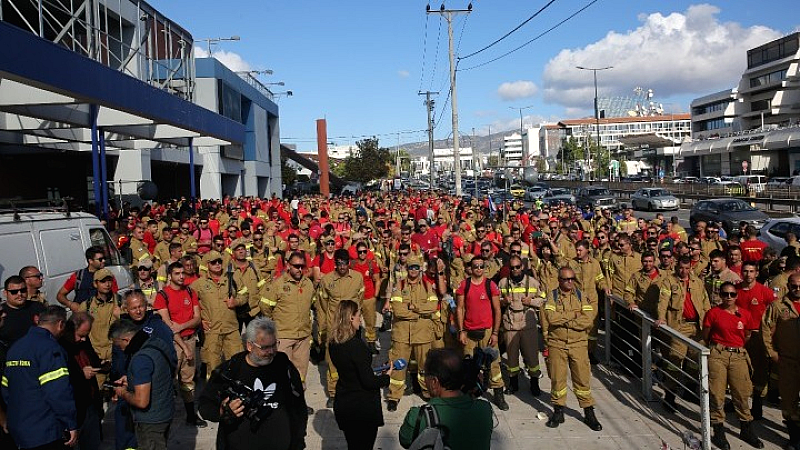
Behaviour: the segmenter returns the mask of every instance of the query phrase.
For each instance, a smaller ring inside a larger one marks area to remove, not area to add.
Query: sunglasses
[[[30,275],[25,277],[26,279],[29,278],[37,278],[41,279],[43,278],[43,274],[41,273],[37,273],[39,274]]]
[[[357,254],[366,254],[369,252],[366,250],[361,250],[357,251]]]
[[[138,269],[138,271],[150,271],[150,268],[143,266],[139,266]]]
[[[485,267],[485,265],[473,265],[472,268],[474,270],[483,270]]]
[[[575,281],[576,278],[574,277],[570,277],[562,278],[564,277],[559,277],[559,280],[566,282],[570,282]]]
[[[95,260],[101,262],[103,262],[107,259],[104,257],[100,257],[102,258],[95,258]]]
[[[22,288],[18,289],[6,289],[6,291],[10,294],[15,295],[19,294],[24,291],[25,292],[27,292],[27,288]]]
[[[419,265],[410,265],[409,267],[408,265],[408,270],[412,270],[417,271],[421,269],[421,266]]]
[[[304,269],[306,267],[305,264],[292,264],[292,268],[293,267],[296,269]]]
[[[598,235],[597,238],[598,240],[602,239],[606,239],[606,236],[602,235]]]
[[[335,241],[328,241],[324,243],[326,244],[324,245],[335,245]]]
[[[521,255],[522,251],[520,250],[511,250],[510,253],[512,254]]]
[[[721,298],[735,298],[737,295],[737,293],[735,292],[720,292],[719,294]]]
[[[187,228],[183,228],[182,226],[181,230],[184,231],[188,231],[191,229]]]
[[[345,266],[349,265],[349,261],[340,260],[336,260],[335,263],[336,266]]]
[[[200,221],[201,226],[203,224],[208,224],[208,222],[206,221]]]
[[[514,266],[510,266],[510,269],[513,270],[521,270],[522,268],[522,266],[520,265],[516,265]]]
[[[791,290],[795,290],[800,289],[800,285],[793,284],[789,284],[791,285],[788,285],[788,289]]]
[[[481,233],[486,232],[486,230],[484,229],[477,229],[476,232]]]
[[[238,231],[237,229],[229,229],[228,232],[230,233],[234,233]]]
[[[482,249],[481,252],[486,253],[490,253],[491,251],[491,249]]]
[[[405,256],[409,255],[409,252],[399,252],[400,257],[401,256]]]
[[[209,261],[209,264],[222,264],[222,259],[214,259],[216,260]]]

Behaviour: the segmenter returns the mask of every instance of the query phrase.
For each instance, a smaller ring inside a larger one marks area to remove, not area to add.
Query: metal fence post
[[[612,300],[610,295],[605,295],[605,310],[604,314],[605,318],[605,326],[604,345],[605,361],[604,361],[607,366],[610,365],[611,359],[611,309],[614,303]]]
[[[703,449],[711,450],[711,431],[710,418],[709,395],[709,375],[708,358],[710,352],[706,349],[700,353],[700,402],[701,426]]]
[[[641,344],[642,366],[642,394],[647,402],[653,401],[652,380],[652,333],[652,328],[649,322],[645,320],[641,320]]]

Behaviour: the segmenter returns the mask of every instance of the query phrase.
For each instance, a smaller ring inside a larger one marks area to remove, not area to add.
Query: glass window
[[[786,234],[789,231],[790,225],[784,221],[773,226],[769,229],[769,233],[780,238],[784,238]]]
[[[104,228],[91,228],[89,234],[91,246],[98,246],[104,249],[104,252],[107,259],[106,264],[108,266],[123,266],[127,264],[123,260],[121,255],[113,241]]]

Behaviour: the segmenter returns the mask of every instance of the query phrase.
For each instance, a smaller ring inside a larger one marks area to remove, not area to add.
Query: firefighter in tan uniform
[[[767,308],[761,323],[761,335],[770,359],[778,366],[779,379],[778,383],[780,394],[782,415],[787,424],[789,436],[789,448],[793,450],[800,449],[800,409],[798,405],[798,393],[800,393],[800,325],[800,313],[800,274],[792,273],[788,280],[788,293],[779,300],[772,302]]]
[[[542,393],[537,381],[541,374],[539,359],[539,348],[537,311],[543,303],[546,295],[544,291],[540,290],[539,282],[530,275],[526,274],[522,259],[516,255],[512,255],[509,260],[510,276],[500,280],[498,287],[501,293],[501,305],[505,307],[502,317],[503,340],[506,344],[507,364],[509,375],[509,385],[504,392],[508,394],[516,393],[519,388],[519,374],[521,370],[519,363],[520,350],[530,379],[530,388],[533,395],[537,396]]]
[[[641,255],[633,251],[630,239],[627,235],[620,235],[618,238],[619,253],[612,253],[609,257],[608,267],[607,270],[610,280],[608,293],[623,297],[626,285],[633,274],[641,269]]]
[[[362,308],[364,289],[363,275],[349,268],[350,258],[348,251],[343,249],[334,251],[335,270],[323,276],[319,284],[317,295],[318,299],[317,317],[321,341],[327,343],[327,335],[328,325],[338,307],[341,300],[353,300]],[[330,354],[326,350],[325,357],[328,367],[326,379],[329,398],[326,405],[329,408],[333,408],[338,374],[330,359]]]
[[[426,400],[429,396],[425,382],[424,366],[427,354],[432,347],[435,337],[434,329],[436,325],[433,321],[438,320],[438,298],[435,287],[422,278],[422,262],[417,256],[409,257],[407,265],[408,276],[394,287],[390,300],[393,318],[391,347],[389,351],[389,359],[394,361],[401,358],[406,360],[415,359],[419,369],[417,377],[422,388],[422,395]],[[389,389],[387,407],[388,411],[395,411],[404,393],[407,369],[392,371]]]
[[[656,327],[665,324],[689,338],[698,342],[702,342],[701,320],[711,307],[703,282],[692,273],[690,257],[683,257],[677,263],[674,273],[663,278],[660,287]],[[665,409],[671,412],[675,411],[675,391],[681,376],[680,370],[683,364],[688,349],[686,345],[677,340],[672,340],[668,359],[667,376],[664,382],[665,395],[664,400]],[[696,371],[696,364],[688,363],[692,369]]]
[[[167,224],[161,232],[161,238],[154,248],[153,257],[154,255],[156,268],[159,268],[163,264],[170,259],[169,245],[172,243],[173,235],[173,230]]]
[[[629,309],[640,309],[651,317],[656,317],[660,292],[660,283],[664,274],[659,271],[655,266],[655,258],[652,252],[646,250],[641,256],[642,269],[634,273],[626,285],[623,298],[628,305]]]
[[[222,254],[212,249],[203,256],[203,263],[208,269],[207,273],[192,284],[192,289],[196,291],[201,309],[201,322],[205,335],[204,342],[201,351],[201,360],[208,366],[207,377],[211,375],[212,371],[220,364],[223,359],[227,360],[243,350],[242,341],[235,310],[237,306],[246,305],[248,300],[247,294],[238,295],[232,288],[224,272]]]
[[[546,302],[541,309],[541,321],[548,352],[548,370],[551,380],[551,401],[554,406],[554,410],[546,425],[550,428],[555,428],[564,422],[564,409],[566,405],[567,383],[567,370],[569,370],[574,392],[580,407],[584,409],[584,421],[592,430],[599,431],[603,429],[594,412],[594,400],[590,388],[591,368],[588,356],[588,343],[589,331],[597,317],[597,303],[574,287],[576,276],[574,271],[568,267],[562,267],[558,273],[559,287],[548,293]]]
[[[706,274],[709,269],[710,262],[708,258],[703,255],[702,247],[700,242],[690,243],[690,253],[692,260],[692,268],[695,275],[699,277],[704,278]]]
[[[153,258],[149,252],[147,245],[143,242],[146,226],[144,223],[137,223],[137,224],[132,232],[129,244],[132,254],[131,267],[135,269],[142,260],[147,259],[152,259]]]
[[[575,246],[575,251],[576,257],[567,261],[567,267],[571,268],[575,274],[576,278],[574,287],[580,290],[584,296],[594,304],[599,304],[599,292],[607,290],[607,281],[604,275],[599,261],[590,256],[591,246],[588,240],[579,240]],[[597,346],[598,326],[598,320],[596,319],[594,324],[589,331],[589,355],[593,358]]]
[[[741,282],[741,278],[734,272],[728,268],[724,252],[717,250],[713,250],[710,255],[710,269],[708,275],[704,278],[705,286],[709,296],[709,300],[712,306],[718,305],[722,302],[719,295],[721,285],[726,282],[737,284]]]
[[[309,363],[312,326],[310,313],[314,295],[314,289],[313,282],[304,275],[306,261],[303,253],[297,252],[289,255],[287,269],[285,273],[274,281],[263,286],[260,293],[260,309],[262,314],[270,318],[275,322],[279,338],[278,351],[286,353],[289,358],[300,373],[301,380],[305,383]]]
[[[261,277],[257,268],[253,262],[248,260],[249,252],[247,248],[247,242],[243,239],[236,239],[231,243],[230,248],[232,251],[232,258],[225,268],[226,275],[233,284],[235,290],[238,296],[247,296],[247,303],[236,308],[237,317],[240,328],[247,325],[260,311],[260,299],[259,292],[261,287],[268,282]]]

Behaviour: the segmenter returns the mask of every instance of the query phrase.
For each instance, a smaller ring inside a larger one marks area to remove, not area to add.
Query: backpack
[[[84,268],[77,271],[76,274],[74,301],[80,303],[87,301],[97,293],[97,289],[93,286],[93,273],[89,272],[87,268]]]
[[[449,447],[444,444],[444,431],[439,421],[438,413],[433,406],[426,404],[420,408],[414,429],[414,436],[416,436],[408,450],[449,450]],[[421,418],[424,413],[427,425],[426,428],[420,431]]]
[[[491,300],[493,296],[491,290],[491,285],[492,281],[488,278],[486,278],[485,281],[485,288],[487,296],[488,299]],[[464,298],[466,299],[469,292],[470,288],[473,283],[472,283],[470,278],[469,277],[466,281],[465,279],[466,285],[465,283]]]
[[[125,261],[126,265],[131,265],[133,261],[133,254],[132,250],[130,246],[130,240],[128,240],[118,248],[119,251],[123,260]]]
[[[449,236],[447,240],[442,243],[442,251],[448,261],[452,261],[454,256],[454,248],[453,237]]]

